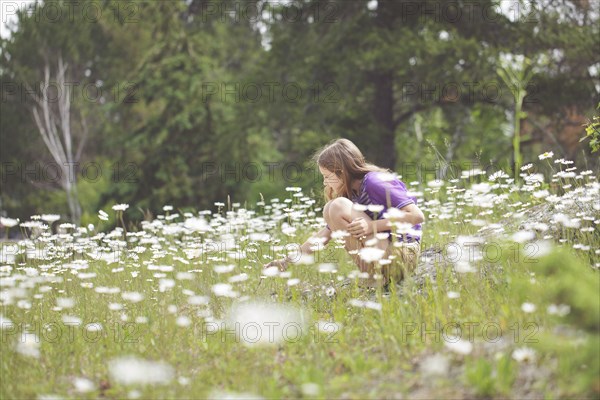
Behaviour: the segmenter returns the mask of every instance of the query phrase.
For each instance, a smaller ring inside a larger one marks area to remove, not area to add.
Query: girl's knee
[[[352,202],[348,199],[341,197],[332,200],[326,204],[326,207],[324,207],[324,218],[327,223],[331,228],[340,229],[344,229],[346,224],[350,221],[351,213]]]
[[[330,219],[330,207],[332,200],[328,201],[323,208],[323,218],[327,224],[329,224],[331,220]]]
[[[328,210],[330,214],[332,213],[339,214],[350,211],[352,206],[352,201],[344,197],[339,197],[334,199],[327,203],[329,205]]]
[[[323,210],[323,218],[326,219],[327,219],[329,215],[329,211],[331,204],[333,201],[334,200],[330,200],[324,205]]]

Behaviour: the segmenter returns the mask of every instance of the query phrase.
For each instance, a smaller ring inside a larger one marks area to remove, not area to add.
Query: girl
[[[387,170],[366,162],[361,152],[349,139],[339,139],[333,141],[317,152],[313,158],[324,178],[324,192],[327,202],[323,209],[323,217],[327,225],[311,237],[321,238],[327,245],[333,231],[346,231],[349,235],[344,237],[344,247],[362,272],[368,272],[369,276],[365,285],[369,287],[386,286],[392,278],[397,282],[416,267],[420,253],[421,224],[424,220],[424,215],[418,207],[416,198],[408,196],[405,184]],[[403,222],[413,229],[404,230],[404,234],[392,233],[392,222]],[[284,271],[291,259],[288,257],[268,263],[265,267],[277,266]],[[302,254],[312,254],[310,238],[301,247]],[[402,211],[388,213],[388,218],[383,218],[385,211],[393,207]]]

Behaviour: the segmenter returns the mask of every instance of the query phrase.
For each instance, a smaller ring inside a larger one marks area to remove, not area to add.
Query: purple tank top
[[[385,208],[381,212],[377,213],[377,219],[383,219],[383,215],[389,207],[395,207],[400,209],[410,204],[417,204],[417,198],[413,196],[408,196],[407,189],[404,183],[396,177],[392,180],[388,180],[383,177],[389,174],[376,171],[366,173],[362,181],[358,194],[352,197],[352,202],[364,205],[381,205]],[[420,242],[421,235],[414,232],[411,234],[407,233],[398,237],[397,241],[405,241],[410,242],[415,240]],[[375,219],[375,214],[367,209],[365,212],[371,219]],[[421,231],[421,224],[417,224],[411,228],[415,231]],[[388,204],[388,192],[390,204]],[[384,232],[390,232],[389,230]]]

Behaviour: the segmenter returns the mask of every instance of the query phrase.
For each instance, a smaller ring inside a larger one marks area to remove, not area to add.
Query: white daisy
[[[127,204],[117,204],[112,207],[112,209],[115,211],[124,211],[129,208],[129,205]]]
[[[385,252],[384,250],[377,248],[370,247],[366,247],[359,250],[359,255],[363,261],[368,262],[374,262],[380,260],[383,256]]]
[[[535,360],[535,358],[536,354],[534,350],[528,347],[522,347],[515,349],[512,354],[512,358],[516,360],[518,362],[531,362]]]
[[[473,346],[471,342],[461,339],[454,341],[455,340],[450,341],[445,339],[445,345],[449,350],[458,354],[465,355],[472,353]]]
[[[536,309],[536,308],[535,304],[527,302],[526,302],[521,305],[521,307],[522,311],[526,313],[533,313]]]
[[[113,380],[124,385],[139,384],[167,384],[173,379],[174,373],[174,369],[167,363],[160,361],[158,362],[145,360],[129,356],[127,357],[122,357],[110,360],[108,370]]]
[[[543,160],[548,158],[552,158],[554,155],[554,154],[551,150],[550,152],[546,152],[538,156],[539,160]]]
[[[15,219],[11,218],[0,217],[0,225],[2,225],[5,227],[10,228],[15,226],[19,223],[19,219]]]

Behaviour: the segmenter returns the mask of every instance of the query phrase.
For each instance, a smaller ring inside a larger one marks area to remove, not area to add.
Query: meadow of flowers
[[[98,223],[84,227],[62,222],[59,215],[36,215],[25,221],[2,217],[4,229],[20,229],[27,239],[1,242],[0,267],[1,398],[324,398],[451,398],[464,397],[563,398],[597,398],[600,394],[600,277],[600,183],[593,171],[578,171],[569,160],[556,160],[551,153],[541,154],[539,165],[525,165],[517,182],[502,171],[469,170],[448,181],[406,182],[427,218],[423,226],[422,255],[416,274],[388,292],[360,288],[362,276],[343,249],[343,232],[336,232],[327,247],[315,240],[313,256],[300,258],[285,272],[262,266],[269,261],[294,252],[315,231],[325,225],[321,213],[322,201],[305,195],[300,188],[290,187],[288,198],[266,200],[244,209],[239,203],[216,203],[214,209],[186,213],[168,205],[156,219],[125,224],[129,206],[123,203],[98,213]],[[366,251],[363,255],[378,263],[381,255]],[[410,227],[397,223],[399,233]]]

